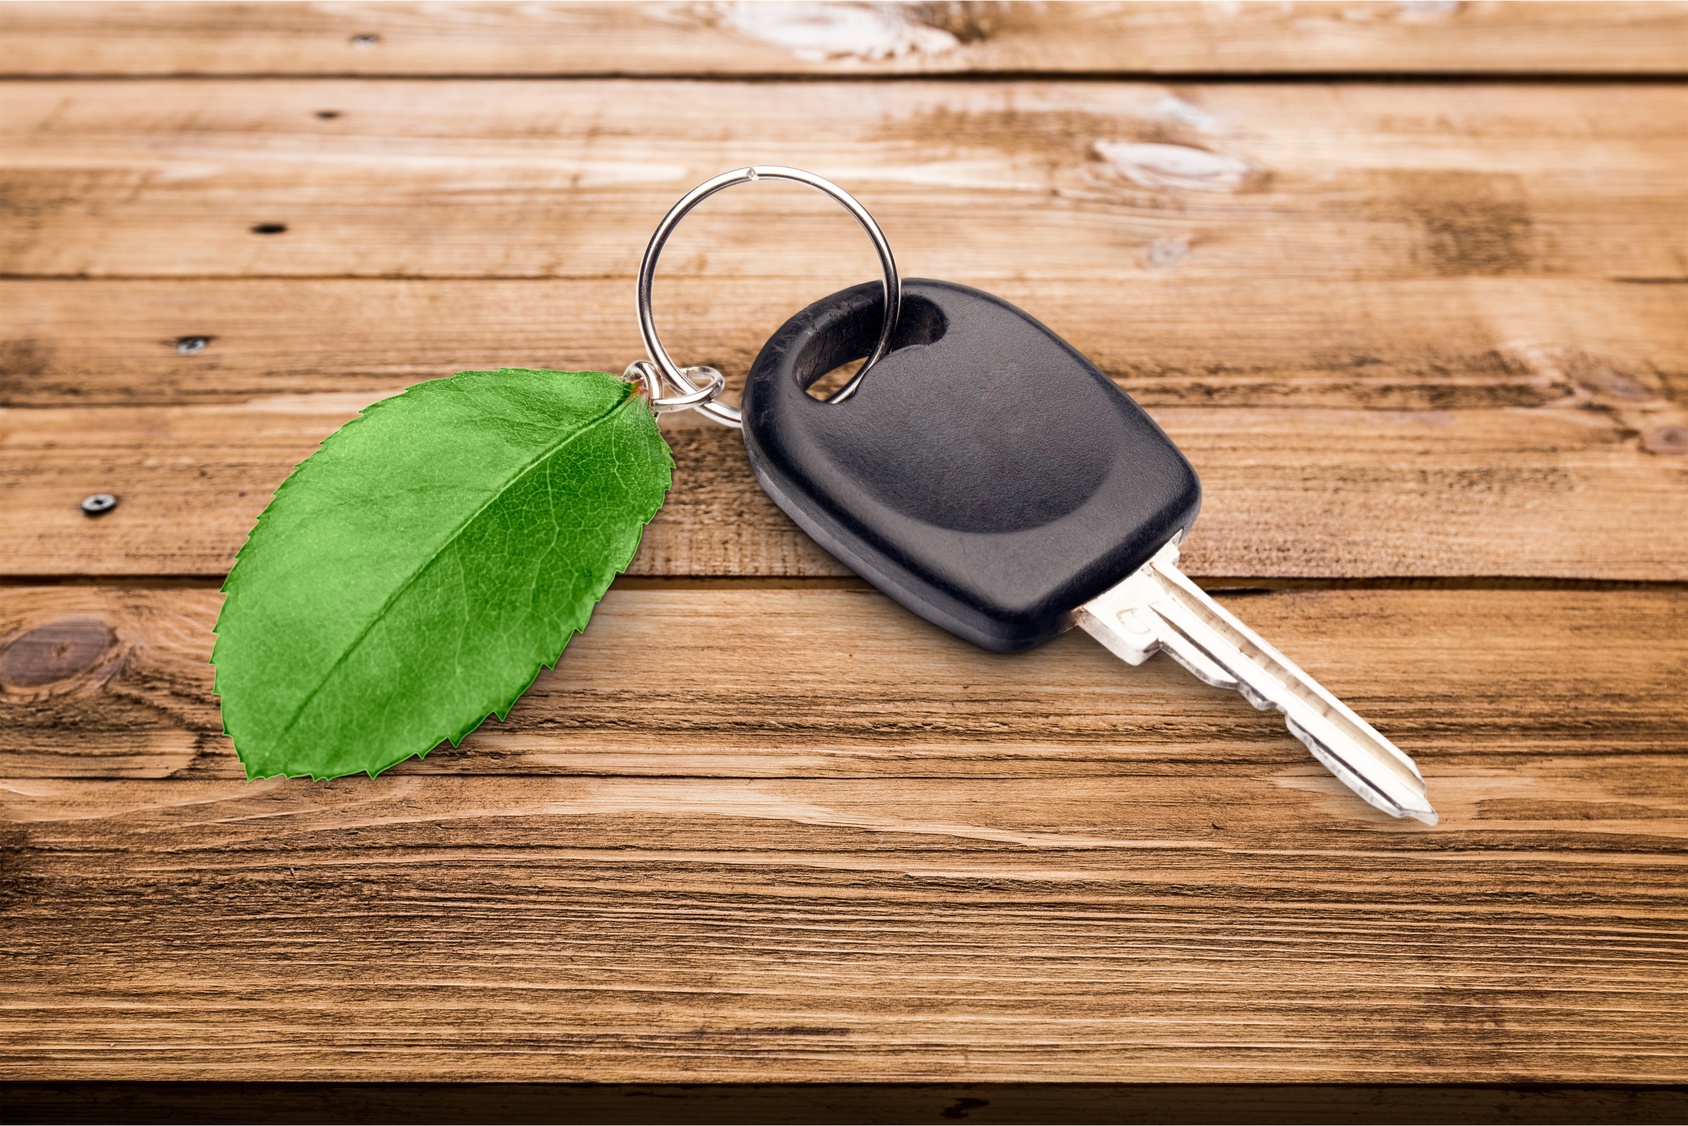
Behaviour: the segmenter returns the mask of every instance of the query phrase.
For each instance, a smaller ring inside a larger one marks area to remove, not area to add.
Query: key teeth
[[[1205,667],[1189,655],[1176,650],[1163,647],[1159,650],[1168,655],[1196,679],[1212,687],[1241,693],[1248,696],[1242,689],[1241,683],[1215,662],[1209,667]],[[1274,706],[1269,702],[1261,703],[1250,697],[1250,701],[1257,709],[1268,710]]]
[[[1274,706],[1269,701],[1263,702],[1261,697],[1239,679],[1224,663],[1208,652],[1152,606],[1144,606],[1122,613],[1121,619],[1134,619],[1142,627],[1160,638],[1158,646],[1197,679],[1213,687],[1241,693],[1258,709],[1265,710]],[[1168,639],[1179,639],[1183,644],[1167,646]]]
[[[1203,683],[1239,692],[1256,710],[1283,712],[1287,727],[1331,773],[1363,801],[1395,818],[1412,817],[1430,826],[1440,821],[1427,799],[1423,777],[1415,762],[1283,655],[1260,638],[1175,568],[1178,555],[1175,539],[1135,573],[1077,610],[1076,621],[1111,651],[1135,666],[1159,649]],[[1332,747],[1346,748],[1346,758]]]

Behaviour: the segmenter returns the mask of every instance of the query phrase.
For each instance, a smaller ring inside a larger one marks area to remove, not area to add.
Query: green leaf
[[[449,738],[455,745],[491,713],[503,717],[544,666],[552,665],[632,554],[669,488],[673,461],[643,395],[608,373],[508,370],[458,373],[375,404],[334,434],[283,483],[248,539],[228,577],[213,656],[225,727],[250,777],[378,773]]]

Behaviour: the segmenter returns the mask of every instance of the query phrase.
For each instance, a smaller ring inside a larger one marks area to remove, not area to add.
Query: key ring
[[[654,232],[643,259],[637,282],[637,309],[640,332],[651,359],[630,364],[627,374],[644,380],[653,410],[660,412],[694,408],[717,423],[738,429],[742,425],[740,409],[715,401],[725,379],[713,368],[699,367],[679,368],[662,345],[656,330],[652,308],[652,290],[657,260],[673,228],[696,206],[710,196],[729,187],[762,179],[779,179],[810,186],[838,202],[859,222],[873,242],[883,270],[882,283],[886,314],[877,343],[867,359],[845,385],[825,401],[839,404],[854,395],[867,371],[887,353],[900,314],[901,284],[889,244],[876,222],[856,199],[827,179],[799,169],[780,166],[749,166],[718,175],[690,191],[671,208]],[[694,375],[704,380],[703,387],[693,382]],[[679,393],[666,394],[670,385]]]
[[[725,378],[718,370],[708,366],[693,366],[682,370],[687,379],[698,377],[704,381],[704,386],[688,393],[658,397],[653,395],[649,403],[656,414],[696,408],[713,400],[725,386]],[[630,363],[623,373],[623,380],[643,382],[647,388],[658,385],[663,378],[659,369],[650,360],[638,360]]]

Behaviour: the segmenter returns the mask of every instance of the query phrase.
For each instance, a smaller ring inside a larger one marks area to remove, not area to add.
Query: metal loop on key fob
[[[866,373],[888,352],[901,310],[902,286],[889,244],[875,221],[861,204],[836,184],[804,170],[780,166],[750,166],[718,175],[695,188],[678,201],[658,225],[643,257],[637,284],[637,311],[641,336],[653,364],[636,363],[630,367],[646,379],[654,410],[696,409],[718,423],[735,428],[742,426],[740,410],[714,400],[720,388],[709,379],[701,388],[688,377],[705,369],[678,367],[658,339],[652,308],[652,290],[657,261],[671,231],[691,210],[708,197],[733,185],[765,179],[785,180],[812,187],[838,202],[859,222],[873,242],[883,270],[884,322],[874,349],[849,381],[826,401],[838,404],[854,394]],[[669,385],[678,393],[665,394]]]
[[[702,386],[690,393],[667,396],[651,396],[651,407],[654,413],[659,414],[696,408],[713,400],[725,386],[725,378],[718,370],[707,366],[694,366],[683,369],[685,376],[703,380]],[[658,385],[662,377],[654,364],[648,360],[637,360],[629,364],[623,375],[624,380],[645,382],[647,388]]]

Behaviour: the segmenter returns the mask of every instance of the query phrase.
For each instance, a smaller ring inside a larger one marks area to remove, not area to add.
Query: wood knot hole
[[[1643,433],[1641,437],[1642,446],[1651,453],[1667,456],[1679,456],[1688,454],[1688,426],[1674,425],[1664,425],[1651,428]]]
[[[116,633],[103,621],[89,618],[67,618],[38,627],[15,638],[0,649],[0,685],[8,689],[34,689],[71,678],[93,669],[117,643]]]

